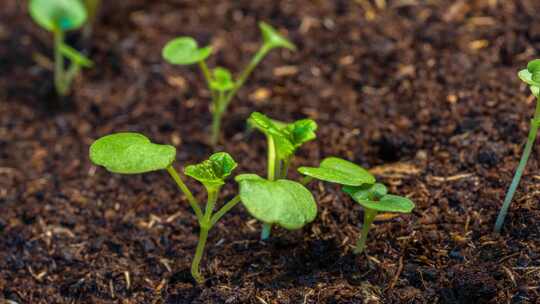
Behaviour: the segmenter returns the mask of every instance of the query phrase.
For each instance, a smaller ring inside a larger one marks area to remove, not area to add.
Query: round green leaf
[[[531,61],[527,64],[527,69],[530,73],[534,74],[538,72],[540,72],[540,59],[535,59]]]
[[[270,181],[253,174],[243,174],[236,177],[236,181],[240,184],[240,196],[242,202],[250,214],[257,219],[265,223],[272,224],[276,224],[290,230],[302,228],[306,224],[311,222],[315,219],[317,212],[317,206],[311,192],[299,183],[292,181],[283,179],[275,181]]]
[[[297,170],[303,174],[324,181],[350,186],[359,186],[365,184],[371,184],[375,183],[375,178],[365,169],[351,162],[335,157],[328,157],[323,160],[318,167],[301,167]]]
[[[264,22],[260,22],[259,25],[263,39],[264,43],[267,47],[271,49],[280,47],[289,49],[295,51],[296,49],[295,45],[293,44],[279,33],[278,31],[268,24]]]
[[[162,145],[151,143],[149,139],[142,134],[125,132],[113,134],[102,137],[94,142],[90,147],[89,153],[91,161],[97,165],[103,166],[109,171],[114,173],[129,174],[133,174],[142,173],[164,169],[171,165],[175,159],[176,151],[175,147],[168,145]]]
[[[213,78],[210,84],[211,89],[223,92],[231,90],[234,88],[234,82],[232,79],[231,73],[226,69],[221,67],[218,67],[213,70]]]
[[[237,166],[237,164],[229,154],[225,152],[219,152],[210,156],[209,159],[195,165],[190,165],[185,168],[184,173],[200,182],[208,188],[212,188],[219,187],[225,183],[225,180]]]
[[[172,40],[168,42],[165,46],[162,51],[162,55],[165,60],[172,64],[183,65],[189,65],[197,63],[204,60],[211,54],[212,50],[210,46],[199,48],[197,42],[193,38],[189,37],[180,37]]]
[[[355,201],[365,208],[375,210],[382,212],[401,213],[410,213],[414,209],[415,205],[411,200],[405,197],[394,195],[384,195],[379,201],[365,200],[357,200],[353,197]]]
[[[49,31],[61,30],[65,31],[80,28],[85,23],[87,16],[86,9],[80,0],[30,0],[29,5],[29,12],[34,21],[44,28]]]

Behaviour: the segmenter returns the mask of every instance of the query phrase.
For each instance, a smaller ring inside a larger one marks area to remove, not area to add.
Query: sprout
[[[218,143],[220,133],[222,117],[226,111],[231,101],[235,96],[237,92],[243,85],[253,70],[272,49],[279,48],[285,48],[294,51],[296,47],[268,24],[261,22],[259,25],[263,41],[259,49],[245,68],[240,73],[237,78],[233,78],[229,70],[220,67],[210,70],[206,64],[206,60],[212,52],[212,48],[208,46],[200,48],[195,40],[190,37],[182,37],[176,38],[168,42],[163,49],[162,54],[163,58],[168,62],[175,65],[187,65],[198,64],[199,67],[206,81],[212,96],[212,117],[211,137],[210,141],[213,147]]]
[[[80,0],[30,0],[29,5],[29,11],[31,16],[38,25],[53,33],[54,37],[55,74],[54,79],[56,90],[59,95],[64,96],[68,94],[73,80],[78,74],[82,67],[92,67],[92,62],[87,58],[74,49],[64,44],[64,37],[66,31],[79,29],[85,22],[87,18],[87,13],[85,7]],[[65,71],[64,64],[64,57],[70,60],[71,64],[69,68]]]
[[[287,229],[292,230],[301,228],[306,224],[311,222],[315,219],[317,212],[317,206],[312,194],[301,184],[294,181],[282,179],[273,181],[264,179],[254,174],[243,174],[236,177],[236,181],[240,184],[240,197],[242,202],[250,214],[267,225],[275,224]]]
[[[540,59],[536,59],[529,62],[526,69],[519,71],[518,76],[520,79],[528,85],[532,93],[537,99],[535,112],[531,122],[527,141],[520,161],[517,168],[514,176],[506,194],[503,204],[497,217],[494,230],[496,233],[500,233],[513,197],[521,178],[534,144],[540,124]]]
[[[270,181],[285,179],[287,176],[289,165],[297,149],[303,144],[316,138],[315,132],[317,128],[317,124],[313,120],[307,119],[299,120],[289,124],[275,121],[271,119],[263,114],[258,112],[253,112],[247,122],[253,127],[263,132],[266,136],[268,145],[267,174],[267,179]],[[272,223],[263,221],[263,228],[261,234],[261,239],[264,240],[270,236]]]
[[[358,203],[364,208],[364,218],[362,232],[357,244],[354,252],[358,254],[364,251],[369,229],[377,214],[381,212],[404,213],[410,213],[415,206],[413,202],[407,198],[388,194],[387,187],[380,183],[376,183],[375,178],[365,169],[351,162],[335,157],[328,157],[322,161],[318,167],[301,167],[297,170],[306,176],[304,183],[310,182],[313,178],[324,181],[342,185],[342,191],[348,194]]]
[[[199,268],[207,240],[209,231],[227,212],[240,202],[240,196],[236,196],[228,202],[218,211],[214,213],[214,208],[218,199],[221,186],[225,183],[226,179],[238,165],[229,154],[222,152],[213,154],[206,160],[199,164],[187,166],[184,171],[185,175],[192,177],[204,185],[207,192],[207,201],[204,214],[198,202],[173,166],[176,150],[173,146],[156,144],[143,135],[136,133],[117,133],[102,137],[92,144],[89,151],[90,158],[93,163],[104,167],[109,171],[114,173],[131,174],[144,173],[159,170],[166,170],[170,175],[187,198],[198,220],[200,227],[199,241],[196,250],[191,269],[192,276],[199,283],[204,281]]]

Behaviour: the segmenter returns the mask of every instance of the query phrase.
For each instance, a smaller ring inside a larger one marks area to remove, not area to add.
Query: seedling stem
[[[523,152],[521,159],[510,186],[508,190],[504,200],[503,205],[498,215],[494,229],[496,233],[500,233],[501,230],[510,205],[527,163],[537,136],[538,129],[540,125],[540,95],[537,98],[535,113],[533,118],[531,121],[530,128],[526,145]]]
[[[371,226],[378,212],[376,210],[365,208],[364,211],[364,217],[363,226],[360,238],[358,239],[355,250],[354,251],[355,254],[360,254],[364,251],[368,234]]]
[[[168,167],[167,166],[167,171],[171,176],[181,191],[187,197],[188,201],[197,217],[200,223],[201,222],[203,218],[203,214],[199,204],[197,200],[195,198],[192,193],[182,180],[177,172],[173,167],[172,165]]]

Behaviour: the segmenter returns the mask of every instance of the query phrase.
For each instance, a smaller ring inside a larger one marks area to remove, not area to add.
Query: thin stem
[[[240,195],[237,195],[232,199],[228,202],[219,210],[211,217],[211,226],[213,226],[229,211],[240,202]]]
[[[246,67],[241,73],[235,82],[235,86],[227,95],[225,99],[223,108],[224,112],[225,112],[232,99],[245,82],[251,73],[254,69],[262,60],[268,53],[272,49],[267,46],[263,44],[252,58]]]
[[[301,184],[304,185],[308,185],[312,180],[313,182],[313,177],[309,176],[304,176],[300,181]]]
[[[204,279],[200,272],[200,263],[204,254],[204,251],[208,236],[209,231],[211,228],[211,223],[210,223],[213,210],[217,200],[219,189],[208,189],[208,195],[206,207],[204,215],[201,221],[199,239],[196,249],[195,255],[192,264],[191,269],[191,273],[194,278],[198,283],[202,283]]]
[[[171,176],[176,183],[179,188],[184,194],[187,197],[188,201],[192,208],[200,223],[203,217],[202,211],[197,200],[195,198],[192,193],[182,180],[177,172],[171,164],[168,168],[167,166],[167,171]]]
[[[203,60],[199,62],[199,66],[204,77],[207,83],[209,89],[212,91],[210,84],[211,84],[212,78],[211,74],[207,65],[205,61]]]
[[[276,164],[276,160],[277,162],[276,156],[275,143],[273,138],[271,135],[267,135],[267,166],[267,179],[271,181],[275,180]]]
[[[77,63],[73,62],[72,62],[69,68],[65,74],[64,78],[66,78],[64,80],[66,87],[70,87],[73,80],[77,75],[80,71],[80,67]]]
[[[262,229],[261,232],[261,237],[260,235],[261,240],[266,240],[270,237],[271,233],[272,225],[268,223],[263,223]]]
[[[527,142],[522,155],[521,159],[517,168],[514,176],[509,188],[506,194],[502,207],[498,215],[495,226],[494,231],[499,234],[503,225],[510,205],[513,197],[521,178],[525,168],[534,144],[540,124],[540,97],[538,97],[537,100],[535,113],[531,123],[529,132]]]
[[[223,103],[224,97],[224,92],[220,91],[217,96],[217,99],[214,99],[213,104],[212,123],[211,138],[211,142],[212,146],[216,146],[219,140],[221,126],[222,110]]]
[[[67,95],[68,91],[67,87],[65,83],[64,66],[64,59],[61,53],[60,48],[62,44],[64,39],[64,35],[63,31],[59,29],[55,29],[53,35],[54,33],[54,58],[55,62],[54,77],[54,81],[57,92],[61,97]]]
[[[288,174],[288,171],[291,159],[289,158],[282,161],[282,166],[281,164],[279,178],[282,179],[286,178]]]
[[[376,210],[370,209],[364,209],[364,217],[363,226],[360,238],[358,240],[356,246],[354,250],[354,254],[359,254],[363,252],[364,251],[367,238],[370,228],[370,227],[374,220],[378,212]]]

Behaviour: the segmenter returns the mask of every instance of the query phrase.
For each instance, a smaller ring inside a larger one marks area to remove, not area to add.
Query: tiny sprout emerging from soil
[[[182,37],[176,38],[168,42],[163,49],[162,55],[167,62],[176,65],[187,65],[198,64],[199,67],[205,79],[212,96],[212,116],[211,143],[214,146],[218,143],[220,132],[222,117],[226,111],[231,101],[254,69],[270,51],[276,48],[285,48],[293,51],[297,48],[276,30],[272,26],[260,21],[259,26],[261,31],[263,42],[259,49],[248,64],[234,80],[231,72],[223,67],[217,67],[211,70],[206,64],[206,60],[212,53],[212,47],[208,46],[204,47],[199,47],[197,42],[192,37]]]
[[[192,276],[199,283],[205,281],[199,269],[210,229],[231,209],[240,202],[240,195],[235,196],[214,214],[214,208],[218,199],[220,190],[225,183],[225,179],[230,175],[237,165],[231,156],[224,152],[215,153],[202,163],[187,166],[184,171],[185,175],[193,178],[203,184],[207,192],[207,201],[204,213],[198,202],[173,166],[176,154],[176,147],[152,143],[146,136],[136,133],[117,133],[102,137],[92,144],[89,151],[90,158],[93,163],[105,167],[109,172],[124,174],[137,174],[160,170],[166,170],[186,197],[196,216],[200,227],[199,241],[196,250],[191,269]]]
[[[54,81],[57,92],[60,96],[64,96],[68,94],[73,80],[78,74],[83,67],[87,68],[92,67],[93,63],[81,53],[64,43],[65,32],[71,30],[79,29],[85,22],[87,18],[87,14],[84,4],[79,0],[30,0],[29,5],[29,11],[31,16],[35,22],[45,29],[53,33],[54,39],[54,59],[55,63],[54,70]],[[71,64],[67,71],[64,67],[64,58],[70,59]]]
[[[272,182],[278,180],[286,179],[288,173],[289,165],[297,149],[303,144],[316,138],[317,123],[310,119],[304,119],[289,123],[278,122],[258,112],[253,112],[248,120],[249,124],[266,135],[268,148],[267,165],[267,181]],[[254,216],[264,222],[261,234],[261,240],[268,239],[271,233],[271,227],[274,222],[259,218],[256,214]],[[242,190],[242,183],[240,183],[241,187]]]
[[[364,250],[369,230],[378,213],[382,212],[401,213],[410,213],[415,205],[410,199],[403,197],[388,194],[387,188],[383,184],[375,182],[375,178],[365,169],[351,162],[335,157],[328,157],[322,161],[318,167],[301,167],[297,170],[307,177],[306,181],[310,181],[313,178],[328,182],[335,183],[342,185],[342,190],[351,196],[354,201],[361,205],[364,209],[364,220],[361,235],[354,250],[355,254],[361,254]]]
[[[540,59],[536,59],[529,62],[526,68],[518,72],[518,77],[529,86],[531,92],[537,99],[535,112],[530,124],[530,128],[527,141],[520,161],[515,173],[515,174],[506,194],[504,201],[497,218],[494,229],[496,233],[500,233],[506,216],[513,197],[521,178],[534,144],[540,124]]]

